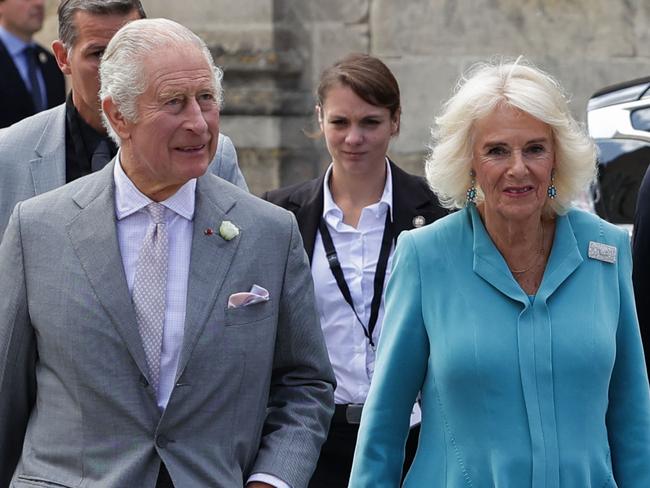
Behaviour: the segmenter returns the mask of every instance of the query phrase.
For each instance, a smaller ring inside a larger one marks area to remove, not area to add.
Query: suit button
[[[158,447],[162,449],[166,448],[170,441],[166,436],[162,435],[158,435],[156,439],[156,443]]]
[[[146,388],[147,387],[149,386],[149,383],[145,376],[141,374],[139,380],[141,385]]]

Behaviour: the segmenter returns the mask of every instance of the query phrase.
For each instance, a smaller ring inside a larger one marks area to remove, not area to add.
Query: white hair
[[[462,208],[467,204],[466,194],[471,182],[470,173],[473,155],[473,130],[475,122],[491,113],[498,105],[503,104],[520,110],[549,125],[552,131],[555,151],[555,185],[557,189],[557,198],[548,199],[544,209],[545,213],[565,213],[574,199],[592,182],[596,175],[596,148],[583,127],[576,122],[569,111],[567,98],[559,84],[549,75],[519,58],[514,62],[479,63],[471,68],[460,80],[452,97],[446,102],[431,131],[432,137],[431,151],[425,163],[426,176],[430,186],[437,195],[442,205],[449,209]],[[484,199],[483,192],[478,188],[477,203]]]
[[[136,99],[145,92],[148,83],[143,66],[146,58],[156,53],[161,53],[168,49],[176,49],[182,45],[193,45],[202,53],[211,69],[215,96],[218,106],[221,107],[223,94],[221,82],[223,75],[222,70],[216,66],[209,50],[204,41],[187,28],[173,21],[163,18],[158,19],[141,19],[132,21],[119,29],[109,43],[102,57],[99,71],[101,85],[99,97],[102,102],[107,98],[111,99],[125,119],[135,123],[138,117]],[[101,119],[111,138],[119,145],[119,138],[112,128],[103,110]]]

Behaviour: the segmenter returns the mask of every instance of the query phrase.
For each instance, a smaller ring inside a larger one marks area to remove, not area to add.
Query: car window
[[[596,141],[599,151],[599,169],[598,184],[594,189],[594,200],[596,212],[602,217],[611,222],[618,224],[632,224],[638,191],[641,181],[650,162],[650,143],[628,139],[612,139],[608,140],[600,139]]]

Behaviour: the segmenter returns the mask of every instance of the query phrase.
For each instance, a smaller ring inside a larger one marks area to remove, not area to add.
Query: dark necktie
[[[31,87],[31,94],[35,108],[35,112],[39,112],[45,109],[37,74],[38,70],[37,63],[37,52],[35,46],[27,46],[24,50],[28,71],[28,76]]]
[[[103,137],[100,141],[92,155],[91,162],[91,169],[93,173],[101,169],[110,161],[112,157],[111,150],[111,142],[107,137]]]

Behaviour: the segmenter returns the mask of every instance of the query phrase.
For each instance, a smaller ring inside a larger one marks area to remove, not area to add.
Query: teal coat
[[[403,486],[410,488],[523,488],[650,488],[650,397],[631,284],[630,240],[625,232],[590,214],[573,210],[557,219],[555,238],[542,283],[535,297],[528,297],[513,278],[505,262],[488,235],[474,206],[401,236],[394,259],[393,272],[387,288],[386,311],[375,374],[363,415],[350,484],[352,488],[398,487],[411,407],[421,389],[423,416],[418,451]],[[618,248],[616,264],[587,257],[590,240]]]

